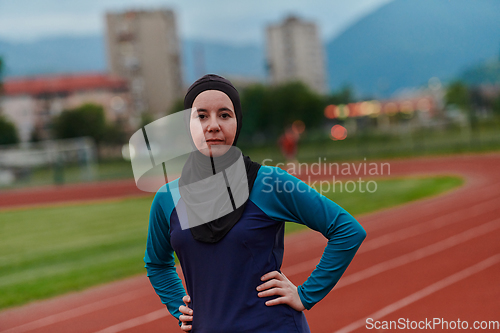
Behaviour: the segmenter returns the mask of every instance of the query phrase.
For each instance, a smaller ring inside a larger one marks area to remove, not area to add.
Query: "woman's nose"
[[[216,118],[212,116],[209,122],[207,130],[210,132],[214,131],[216,132],[220,131],[220,127],[218,122]]]

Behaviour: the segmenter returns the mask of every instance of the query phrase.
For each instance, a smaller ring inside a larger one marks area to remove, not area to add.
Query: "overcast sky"
[[[358,19],[392,0],[246,0],[168,0],[43,0],[0,0],[0,39],[15,41],[23,41],[37,39],[41,37],[67,35],[93,35],[102,33],[104,24],[104,13],[111,10],[142,9],[165,7],[176,11],[180,36],[186,38],[203,38],[240,44],[262,42],[266,25],[281,20],[288,14],[296,14],[303,18],[316,21],[323,39],[330,39]]]

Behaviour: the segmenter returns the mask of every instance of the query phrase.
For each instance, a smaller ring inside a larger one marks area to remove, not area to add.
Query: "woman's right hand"
[[[181,315],[180,315],[179,319],[182,323],[181,328],[183,331],[190,332],[192,328],[191,321],[192,323],[193,317],[193,310],[188,307],[188,303],[191,301],[189,295],[183,296],[183,300],[186,305],[182,305],[179,307],[179,311],[183,314]]]

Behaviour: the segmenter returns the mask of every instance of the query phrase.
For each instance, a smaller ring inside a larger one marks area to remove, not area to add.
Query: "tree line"
[[[315,128],[321,125],[324,120],[324,110],[327,104],[346,104],[356,101],[353,90],[350,86],[345,86],[339,90],[328,95],[320,95],[308,88],[304,83],[298,81],[275,85],[254,84],[239,90],[240,94],[244,124],[240,134],[240,142],[252,142],[257,136],[266,142],[274,142],[285,129],[297,120],[301,120],[307,128]],[[178,100],[170,110],[169,114],[183,110],[183,100]]]
[[[347,104],[357,101],[352,88],[346,85],[339,90],[328,95],[320,95],[311,90],[304,84],[298,81],[273,86],[258,84],[252,85],[240,90],[240,94],[244,123],[240,136],[243,142],[252,142],[258,136],[262,142],[274,142],[284,130],[288,126],[297,120],[301,120],[307,129],[318,128],[324,121],[324,108],[330,104]],[[102,143],[121,144],[128,142],[128,138],[123,126],[119,123],[107,123],[103,106],[94,104],[85,104],[75,108],[65,110],[52,119],[52,138],[61,139],[88,136],[94,139],[97,145]],[[486,103],[500,117],[500,96],[496,100],[486,101],[479,96],[476,87],[470,87],[459,81],[455,81],[448,86],[445,97],[445,103],[455,105],[466,112],[474,126],[477,117],[474,110]],[[10,144],[20,142],[15,125],[0,113],[0,144]],[[178,100],[165,115],[182,110],[183,106],[182,100]],[[141,127],[156,119],[153,115],[146,113],[142,116]],[[0,57],[0,96],[2,87],[2,61]],[[32,135],[32,142],[37,140],[36,135]]]
[[[15,125],[11,122],[2,114],[1,105],[0,106],[0,144],[14,144],[19,142],[18,134]],[[2,57],[0,57],[0,99],[3,94],[3,73],[4,63]]]

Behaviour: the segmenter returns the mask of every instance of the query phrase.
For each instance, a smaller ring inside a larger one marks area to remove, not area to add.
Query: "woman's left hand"
[[[266,282],[257,287],[259,297],[264,297],[276,295],[280,295],[280,297],[270,300],[265,303],[267,306],[271,306],[281,304],[286,304],[288,305],[297,311],[303,311],[305,308],[300,299],[297,288],[292,282],[288,280],[284,274],[277,271],[272,271],[262,276],[261,280]]]

